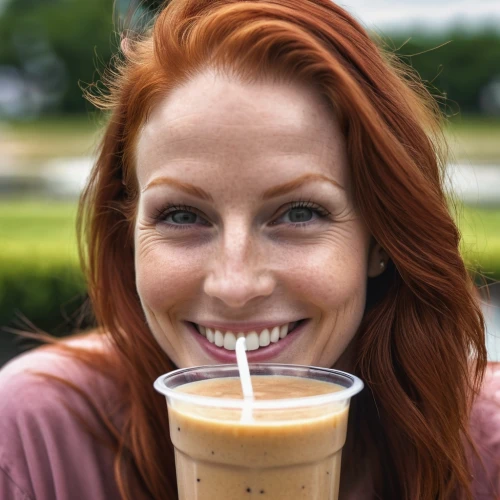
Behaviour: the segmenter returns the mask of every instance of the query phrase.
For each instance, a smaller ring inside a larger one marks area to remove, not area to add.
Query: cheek
[[[364,303],[366,291],[367,273],[367,258],[364,248],[357,248],[355,245],[348,247],[329,245],[309,249],[301,255],[294,256],[288,255],[288,262],[295,262],[293,269],[289,269],[289,286],[313,303],[327,310],[341,307],[349,302],[360,300]]]
[[[166,244],[160,240],[155,242],[151,241],[147,243],[138,238],[136,242],[135,266],[136,270],[136,284],[138,293],[142,303],[153,310],[164,309],[174,305],[180,305],[185,301],[192,300],[199,289],[199,285],[203,263],[199,253],[185,248],[176,248]]]

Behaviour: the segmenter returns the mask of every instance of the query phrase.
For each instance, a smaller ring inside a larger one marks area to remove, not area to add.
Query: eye
[[[176,211],[165,215],[165,221],[169,223],[182,224],[194,224],[197,220],[198,217],[196,213],[186,211]]]
[[[289,218],[289,222],[294,223],[301,223],[311,221],[314,216],[314,212],[312,209],[305,207],[297,207],[289,210],[284,216]]]
[[[210,225],[202,216],[198,214],[195,208],[183,205],[170,205],[160,210],[158,210],[154,217],[155,221],[171,227],[177,229],[189,228],[190,226],[197,225],[202,225],[206,226]]]
[[[272,225],[288,224],[297,227],[306,226],[313,223],[319,219],[327,218],[331,214],[326,209],[310,201],[299,201],[297,202],[293,202],[288,205],[288,208]]]

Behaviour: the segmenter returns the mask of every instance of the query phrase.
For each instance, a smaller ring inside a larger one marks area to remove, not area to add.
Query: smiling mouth
[[[301,324],[306,320],[297,321],[275,326],[271,328],[267,328],[260,331],[252,331],[244,333],[234,333],[230,331],[223,331],[192,323],[196,330],[211,343],[221,348],[231,351],[235,351],[236,340],[241,337],[246,338],[247,351],[254,351],[267,346],[273,343],[277,343],[295,330]]]

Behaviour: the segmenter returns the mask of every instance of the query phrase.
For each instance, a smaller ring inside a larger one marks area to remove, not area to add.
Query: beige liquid
[[[253,498],[273,500],[334,500],[338,498],[341,452],[346,436],[348,408],[344,403],[333,403],[316,407],[279,410],[254,410],[251,422],[241,422],[241,410],[202,407],[176,401],[169,409],[171,439],[175,447],[177,476],[180,500],[249,500]],[[252,376],[255,397],[259,400],[302,397],[330,393],[342,388],[326,382],[286,376]],[[238,378],[220,378],[187,384],[175,390],[188,393],[221,398],[241,398],[241,384]]]

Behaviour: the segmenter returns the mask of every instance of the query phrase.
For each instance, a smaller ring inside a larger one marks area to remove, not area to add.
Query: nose
[[[273,293],[275,282],[269,267],[268,259],[256,239],[259,238],[248,231],[226,231],[215,251],[204,283],[204,292],[211,297],[219,299],[227,306],[231,308],[242,308],[254,299],[267,297]]]

